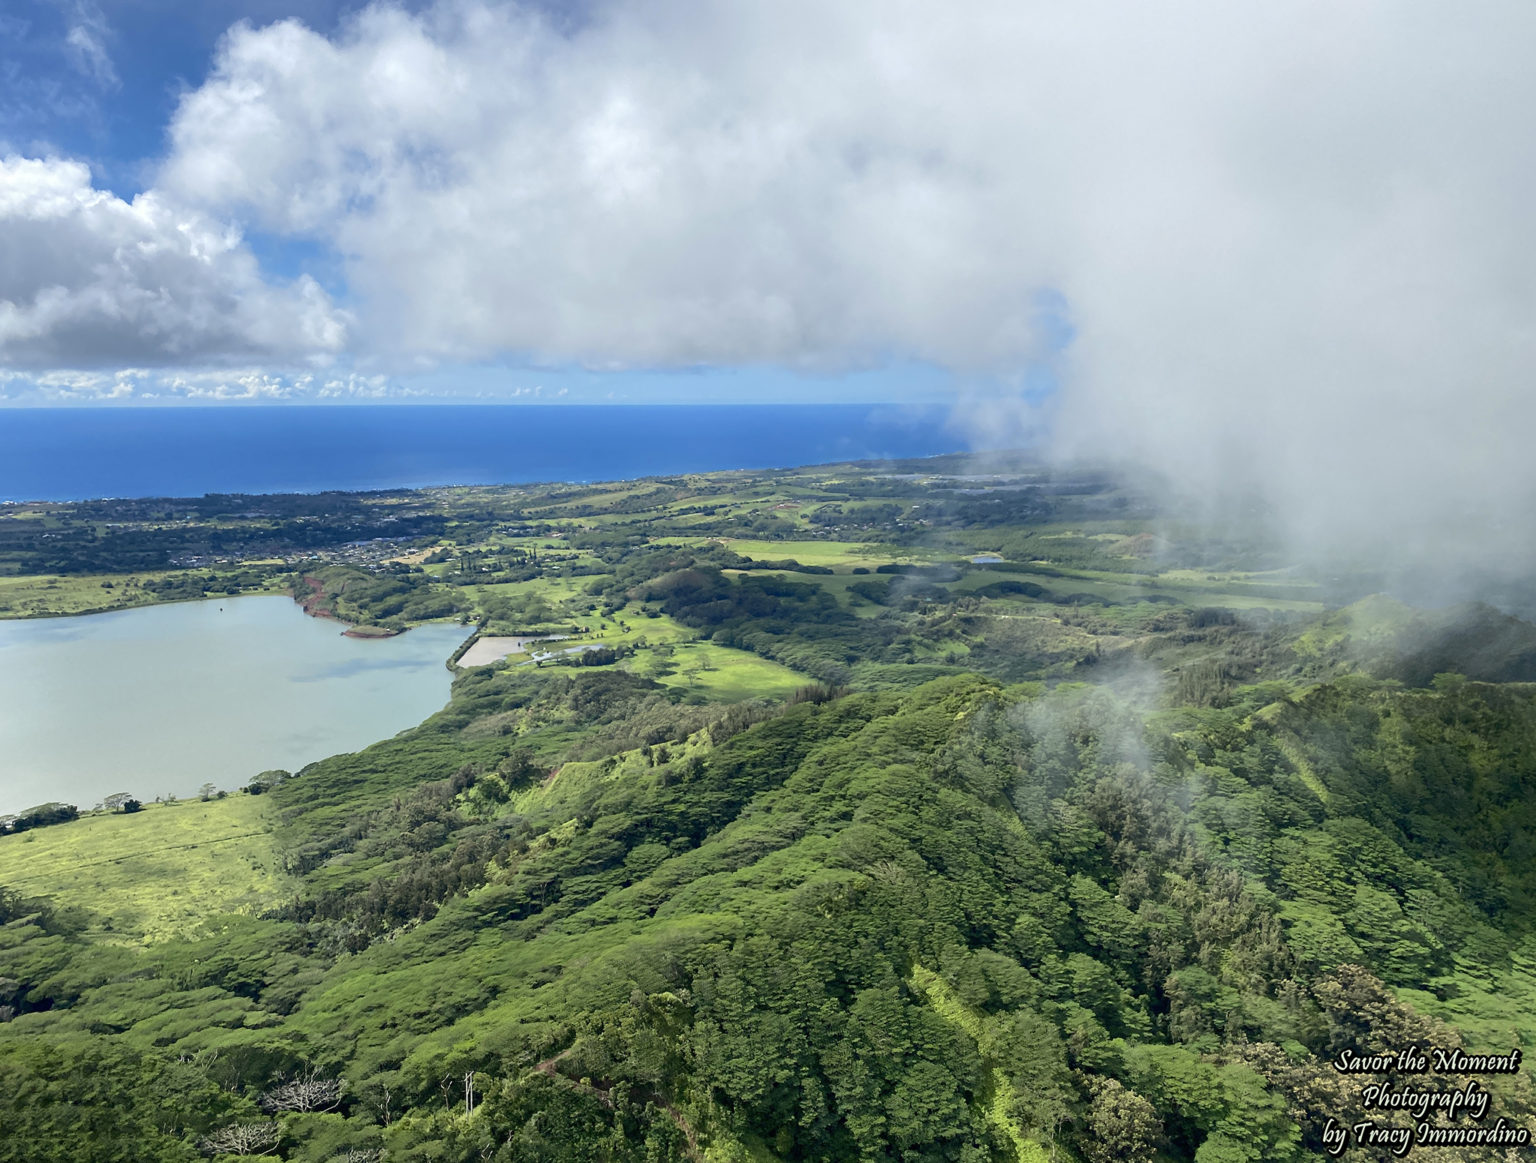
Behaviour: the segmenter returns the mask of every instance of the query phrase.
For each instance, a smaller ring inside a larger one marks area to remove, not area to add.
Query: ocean
[[[965,450],[961,436],[945,427],[943,408],[837,405],[514,406],[446,405],[0,408],[0,501],[378,489],[443,485],[612,480],[695,471],[784,467],[859,459],[920,457]]]

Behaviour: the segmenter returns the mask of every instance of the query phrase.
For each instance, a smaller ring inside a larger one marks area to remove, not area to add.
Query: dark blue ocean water
[[[301,492],[545,481],[591,481],[719,469],[785,467],[858,459],[925,456],[963,450],[964,441],[944,426],[944,411],[859,405],[499,406],[412,406],[0,409],[0,500],[69,500],[104,497],[197,496],[212,492]]]

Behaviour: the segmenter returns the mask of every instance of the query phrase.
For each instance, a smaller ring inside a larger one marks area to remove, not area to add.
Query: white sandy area
[[[473,643],[469,650],[459,659],[456,665],[460,668],[480,666],[495,662],[511,654],[524,652],[530,643],[553,640],[546,637],[482,637]]]

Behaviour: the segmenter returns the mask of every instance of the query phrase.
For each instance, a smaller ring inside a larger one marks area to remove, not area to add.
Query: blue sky
[[[120,195],[131,197],[145,186],[145,164],[165,150],[164,132],[180,96],[203,82],[219,39],[239,20],[262,24],[289,17],[301,19],[330,32],[346,6],[324,0],[307,3],[210,0],[192,4],[175,0],[99,0],[89,4],[64,0],[9,0],[0,19],[4,48],[4,99],[0,109],[0,139],[13,149],[59,153],[90,160],[98,177]]]

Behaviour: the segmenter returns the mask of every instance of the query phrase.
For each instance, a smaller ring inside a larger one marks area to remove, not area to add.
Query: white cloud
[[[305,277],[284,288],[266,282],[237,232],[196,211],[180,209],[152,190],[128,202],[92,187],[86,167],[74,161],[0,158],[0,364],[26,368],[84,368],[130,364],[191,364],[258,359],[289,361],[327,357],[342,348],[346,320],[316,283]]]
[[[6,373],[6,381],[10,390],[7,394],[14,397],[40,399],[46,402],[96,402],[128,399],[137,395],[148,373],[142,369],[127,368],[111,372],[85,372],[65,370],[48,371],[32,376],[11,372]]]
[[[352,371],[317,374],[313,372],[280,372],[260,367],[212,369],[180,369],[58,370],[28,373],[0,369],[0,399],[33,404],[144,401],[342,402],[364,400],[371,401],[417,397],[422,393],[382,375],[366,375]]]
[[[215,279],[144,279],[136,256],[121,279],[71,273],[62,284],[98,334],[122,310],[158,360],[267,349],[334,350],[342,322],[313,285],[267,288],[236,243],[221,251],[208,221],[228,216],[331,246],[343,257],[356,316],[352,353],[393,368],[511,354],[604,368],[774,363],[817,370],[907,359],[1008,376],[1039,356],[1060,291],[1077,332],[1051,419],[1062,449],[1135,456],[1210,495],[1258,481],[1297,529],[1329,543],[1406,552],[1457,532],[1487,558],[1484,528],[1522,529],[1536,490],[1536,460],[1523,445],[1536,417],[1529,372],[1536,354],[1536,134],[1536,72],[1528,65],[1536,8],[1510,0],[1455,6],[1421,0],[1235,5],[1214,1],[996,0],[944,7],[904,0],[607,3],[573,31],[555,31],[530,8],[448,0],[419,15],[371,7],[329,39],[292,22],[230,31],[206,83],[181,101],[154,193],[128,207],[104,194],[82,249],[65,239],[47,261],[72,272],[127,211],[156,221],[142,236],[163,239],[168,205],[196,206]],[[160,326],[147,281],[196,325]],[[1498,551],[1525,562],[1531,538],[1506,535]],[[54,308],[40,282],[29,290],[38,319]],[[46,323],[44,352],[57,354],[65,324]],[[1014,421],[992,412],[978,420],[994,432]]]
[[[911,105],[898,64],[883,65],[876,9],[869,24],[840,18],[819,47],[826,10],[788,7],[781,18],[741,8],[741,26],[690,6],[624,9],[566,39],[526,11],[448,4],[418,18],[373,8],[333,42],[294,23],[232,31],[209,81],[181,103],[161,184],[179,197],[252,217],[267,229],[315,233],[345,254],[371,349],[445,358],[475,358],[510,351],[604,367],[767,361],[814,366],[879,361],[893,351],[972,367],[1013,363],[1035,349],[1035,294],[1050,271],[1033,258],[1031,230],[1014,214],[1012,182],[997,183],[992,159],[953,153],[949,117],[908,123],[900,105]]]
[[[103,89],[116,89],[121,85],[107,46],[111,31],[105,16],[97,6],[88,0],[76,0],[68,12],[68,28],[65,39],[66,52],[75,68]]]

